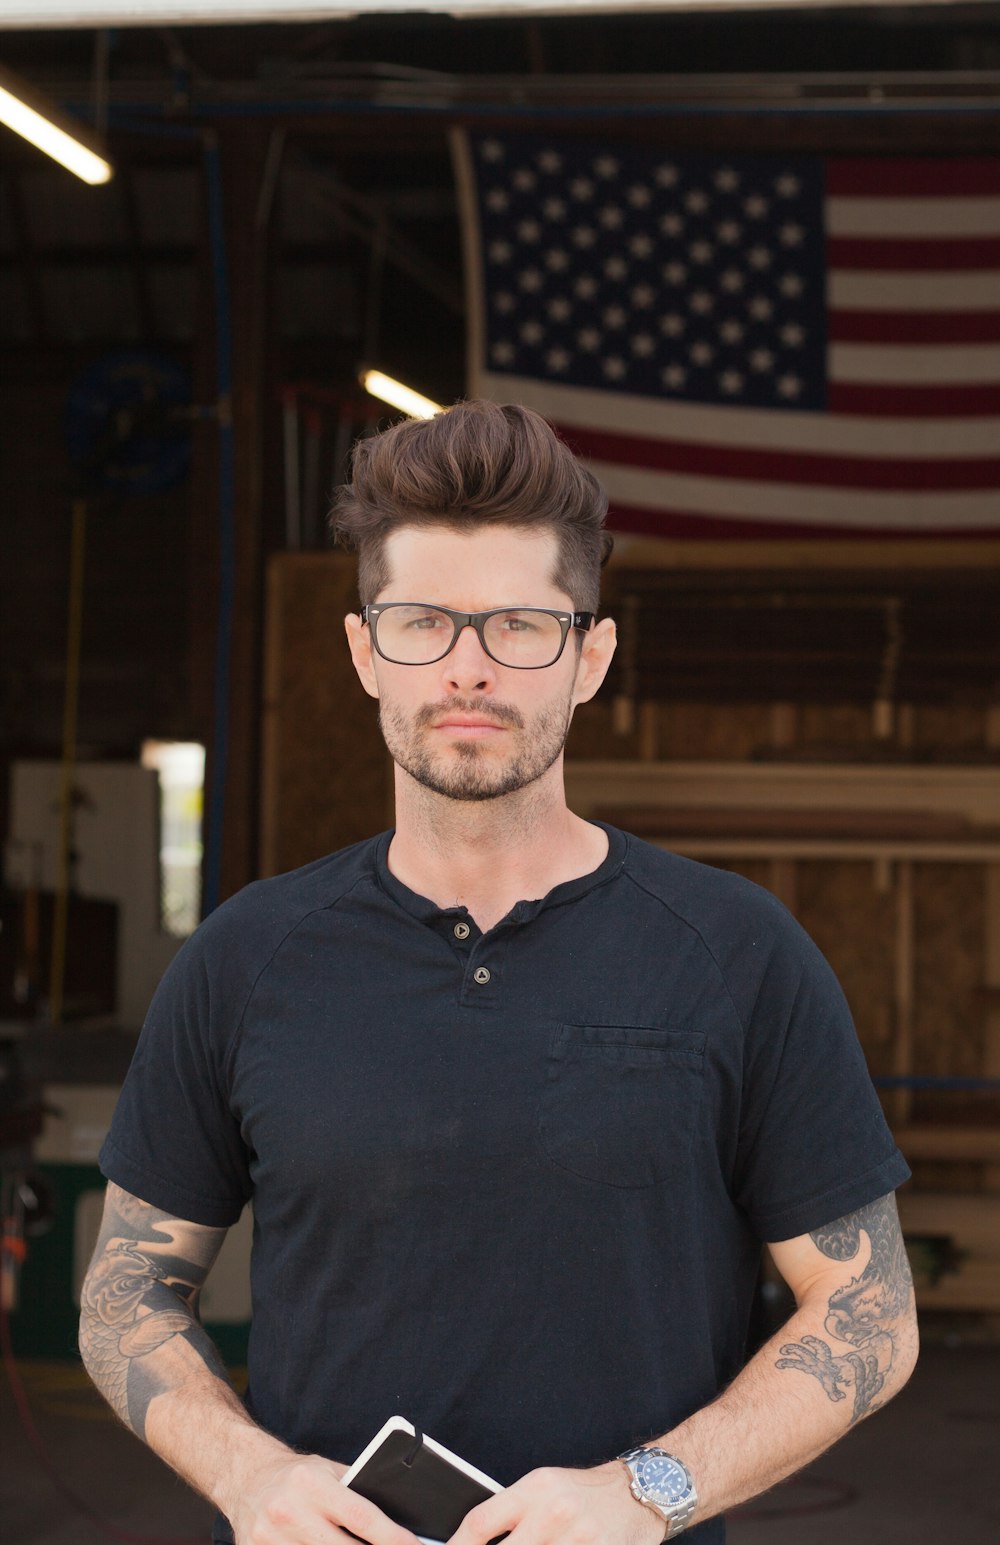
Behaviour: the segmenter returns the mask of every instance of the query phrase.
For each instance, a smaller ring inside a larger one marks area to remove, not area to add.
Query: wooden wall
[[[972,704],[897,705],[889,737],[864,704],[638,703],[626,715],[611,697],[582,707],[571,732],[567,775],[570,803],[582,813],[617,817],[655,841],[740,872],[777,892],[827,955],[845,988],[873,1076],[919,1081],[883,1090],[886,1108],[914,1169],[915,1181],[902,1198],[904,1221],[913,1238],[948,1239],[952,1267],[920,1284],[924,1305],[1000,1314],[1000,1095],[985,1088],[923,1087],[919,1080],[1000,1077],[1000,775],[996,763],[998,710]],[[263,873],[291,868],[391,825],[391,777],[372,702],[357,683],[343,636],[342,617],[357,606],[353,561],[341,555],[279,555],[271,560],[268,583],[264,728]]]
[[[352,666],[343,629],[343,617],[358,608],[354,560],[338,554],[278,554],[270,560],[267,577],[260,873],[266,875],[287,871],[391,825],[391,767],[378,730],[376,703],[363,691]]]

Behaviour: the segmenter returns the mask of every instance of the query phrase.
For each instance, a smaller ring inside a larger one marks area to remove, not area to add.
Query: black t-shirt
[[[349,1463],[388,1417],[399,1413],[505,1484],[538,1465],[589,1466],[663,1432],[712,1399],[741,1367],[760,1242],[798,1236],[891,1191],[909,1174],[882,1117],[840,988],[816,948],[774,897],[740,877],[680,858],[608,828],[609,856],[595,872],[518,905],[485,935],[463,908],[440,909],[388,873],[389,832],[287,875],[253,884],[217,910],[182,949],[157,991],[100,1160],[106,1177],[155,1206],[202,1225],[231,1225],[251,1198],[254,1212],[248,1406],[260,1424],[296,1447]],[[721,1520],[691,1531],[704,1545],[723,1538]]]

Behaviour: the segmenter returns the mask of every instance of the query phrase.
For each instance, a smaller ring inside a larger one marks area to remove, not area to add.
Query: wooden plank
[[[914,980],[915,958],[913,868],[911,861],[905,860],[897,863],[895,882],[896,919],[894,957],[894,1005],[895,1013],[892,1042],[892,1072],[895,1077],[905,1077],[913,1073],[914,1005]],[[889,1098],[891,1118],[898,1124],[905,1124],[911,1118],[913,1103],[913,1090],[905,1087],[893,1090]]]
[[[990,1127],[933,1125],[920,1123],[894,1127],[894,1137],[906,1158],[911,1161],[923,1160],[969,1162],[1000,1163],[1000,1127]]]
[[[728,540],[724,542],[651,538],[616,534],[610,568],[627,567],[677,570],[700,569],[772,569],[829,570],[837,568],[862,570],[883,569],[934,570],[969,567],[1000,568],[1000,541],[990,538],[967,541],[936,539],[850,541],[824,540],[752,541]]]
[[[963,816],[931,811],[914,811],[822,809],[666,807],[599,807],[597,816],[639,835],[674,835],[762,837],[853,838],[883,841],[893,837],[905,840],[990,839],[1000,842],[1000,829],[972,828]]]
[[[566,767],[567,788],[572,808],[585,815],[600,807],[698,807],[926,811],[963,816],[973,825],[1000,826],[1000,776],[996,767],[887,765],[732,761],[665,761],[657,763],[568,760]]]
[[[682,855],[706,860],[725,859],[747,859],[772,861],[778,858],[876,862],[906,860],[927,863],[995,864],[1000,862],[1000,843],[906,842],[901,840],[884,842],[843,839],[797,839],[786,841],[775,838],[750,839],[738,837],[713,838],[683,837],[668,841],[649,837],[652,844]]]
[[[654,701],[643,701],[639,707],[639,755],[643,761],[656,762],[659,756],[660,704]]]
[[[770,735],[771,745],[777,750],[786,750],[795,746],[798,738],[799,717],[797,704],[786,702],[773,702],[770,709]]]
[[[795,859],[785,858],[776,858],[771,860],[768,887],[790,912],[796,914],[798,903],[798,867]]]

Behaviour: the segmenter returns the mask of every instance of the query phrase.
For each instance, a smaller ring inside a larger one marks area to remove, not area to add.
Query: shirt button
[[[474,979],[477,984],[484,985],[488,983],[491,979],[491,972],[485,967],[478,967],[474,973]]]
[[[470,934],[470,927],[467,923],[459,922],[454,927],[453,932],[457,940],[466,940]]]

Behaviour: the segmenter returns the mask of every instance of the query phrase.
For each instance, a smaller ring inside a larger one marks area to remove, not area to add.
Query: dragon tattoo
[[[831,1401],[842,1401],[853,1391],[852,1425],[874,1408],[896,1356],[896,1327],[909,1308],[912,1278],[898,1221],[894,1199],[891,1194],[809,1234],[819,1250],[831,1260],[846,1261],[859,1256],[862,1233],[868,1237],[871,1256],[861,1273],[831,1295],[824,1327],[832,1338],[853,1348],[840,1355],[818,1336],[804,1335],[800,1342],[782,1345],[776,1367],[806,1372],[817,1379]]]

